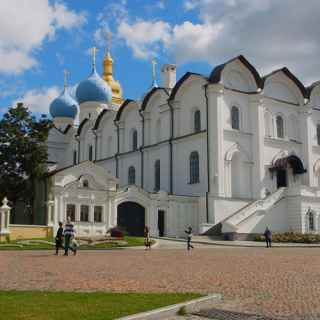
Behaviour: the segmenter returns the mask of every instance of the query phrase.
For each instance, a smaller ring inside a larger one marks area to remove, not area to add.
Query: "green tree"
[[[46,163],[48,158],[46,141],[48,136],[49,131],[52,126],[52,121],[48,119],[43,115],[40,119],[36,119],[26,107],[22,103],[18,103],[16,107],[11,107],[0,121],[0,200],[5,196],[14,204],[18,201],[22,201],[32,210],[35,196],[35,185],[37,181],[43,178],[46,171]]]

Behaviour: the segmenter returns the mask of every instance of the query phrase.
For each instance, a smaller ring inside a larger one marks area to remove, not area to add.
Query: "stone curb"
[[[200,298],[164,307],[153,310],[132,315],[124,317],[118,318],[115,320],[143,320],[141,319],[150,320],[155,320],[166,319],[169,317],[175,316],[180,309],[184,306],[188,313],[200,311],[200,309],[208,308],[208,307],[212,306],[212,303],[222,299],[220,294],[210,294],[210,295]]]
[[[218,246],[234,247],[251,248],[264,248],[266,247],[263,245],[239,244],[232,244],[233,241],[227,241],[231,244],[227,243],[213,242],[215,241],[209,242],[196,240],[192,240],[192,243],[195,244],[209,245]],[[288,245],[284,244],[280,245],[276,243],[272,243],[272,248],[320,248],[320,244],[318,245],[299,244],[295,245],[295,244]],[[161,238],[156,238],[170,241],[181,242],[186,242],[187,240],[179,238],[171,238],[165,237]]]

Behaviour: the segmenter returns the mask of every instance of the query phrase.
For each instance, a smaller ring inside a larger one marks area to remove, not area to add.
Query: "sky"
[[[106,30],[112,33],[112,54],[114,61],[114,78],[120,81],[125,98],[140,99],[152,85],[152,74],[151,59],[157,58],[157,82],[161,86],[160,71],[161,65],[165,63],[173,63],[177,65],[177,78],[181,77],[188,71],[209,75],[215,66],[242,54],[255,66],[261,76],[286,65],[306,86],[320,79],[320,36],[319,32],[320,10],[320,0],[314,0],[139,0],[0,0],[0,115],[17,102],[22,100],[36,115],[48,113],[50,103],[63,89],[63,69],[69,70],[69,86],[73,88],[90,75],[92,60],[89,49],[94,46],[98,47],[97,62],[97,70],[102,73],[102,60],[106,50]]]

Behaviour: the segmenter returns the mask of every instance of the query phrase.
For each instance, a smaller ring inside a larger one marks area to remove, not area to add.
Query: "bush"
[[[125,232],[118,227],[113,227],[115,228],[112,228],[109,230],[111,237],[119,238],[123,239],[125,235]]]
[[[187,311],[186,306],[182,306],[177,312],[177,315],[182,316],[186,316],[188,314]]]
[[[273,233],[272,237],[272,241],[274,242],[283,243],[290,243],[288,242],[295,243],[320,243],[320,235],[318,234],[305,234],[294,232],[287,232],[283,233]],[[264,235],[256,235],[255,237],[255,241],[265,241],[265,239]]]

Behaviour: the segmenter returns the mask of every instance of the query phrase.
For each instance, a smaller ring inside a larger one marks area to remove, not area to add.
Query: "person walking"
[[[77,249],[72,246],[71,247],[71,242],[74,237],[75,232],[74,227],[74,226],[71,222],[71,221],[70,217],[67,217],[67,222],[65,225],[64,233],[65,245],[65,251],[64,255],[68,257],[68,253],[69,249],[73,252],[75,256]]]
[[[150,231],[148,226],[145,226],[144,229],[144,242],[146,249],[145,247],[146,251],[148,248],[150,251],[151,247],[151,242],[150,235]]]
[[[266,243],[266,247],[269,248],[271,248],[272,238],[272,233],[268,227],[266,227],[264,234]]]
[[[55,255],[58,255],[59,249],[60,248],[64,249],[63,244],[63,223],[61,222],[59,222],[59,227],[56,234],[55,241],[56,250]]]
[[[189,251],[190,249],[194,249],[193,245],[191,244],[192,238],[192,228],[190,225],[187,230],[185,230],[186,235],[187,233],[187,250]]]

